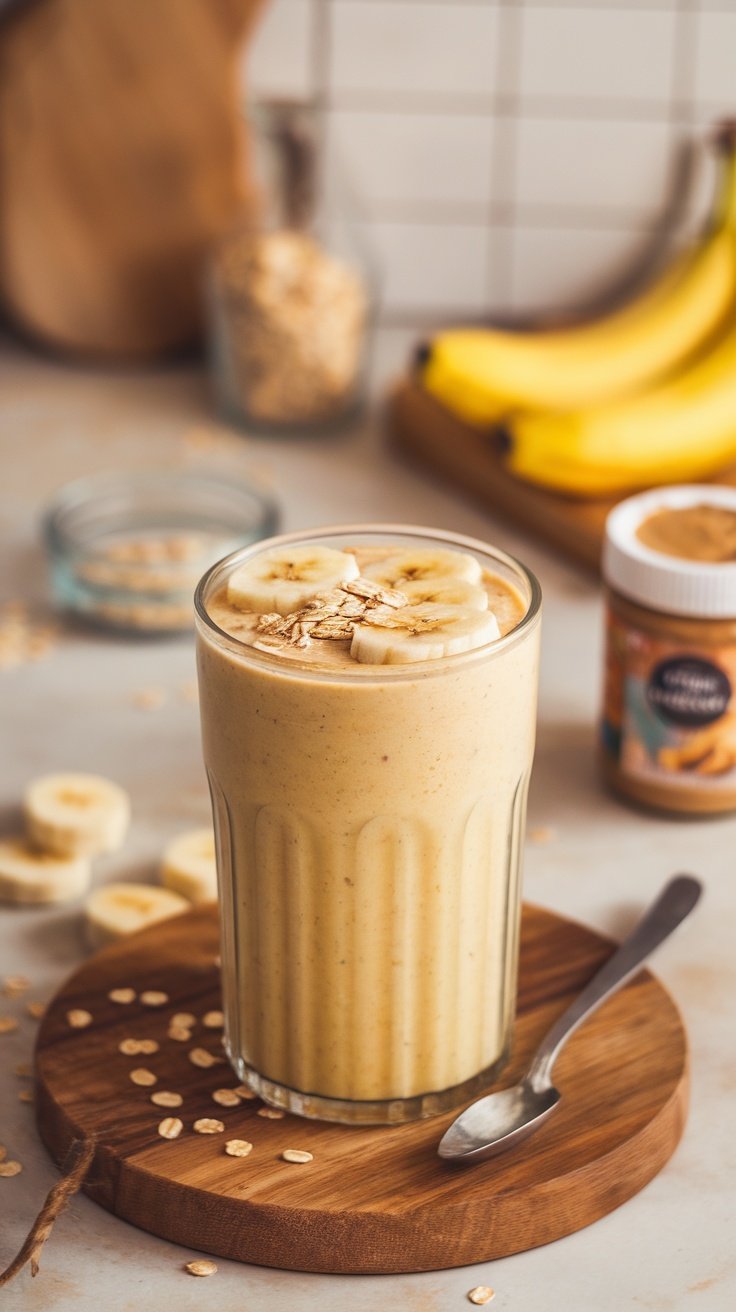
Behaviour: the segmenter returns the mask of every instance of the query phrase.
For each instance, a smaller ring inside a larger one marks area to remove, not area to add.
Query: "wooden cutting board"
[[[0,25],[0,295],[16,323],[30,334],[64,351],[121,358],[148,357],[192,342],[201,332],[204,261],[213,241],[251,201],[238,70],[242,49],[265,0],[37,0],[16,5]]]
[[[38,1126],[42,1139],[57,1162],[62,1162],[73,1140],[95,1135],[98,1146],[85,1192],[119,1217],[189,1249],[274,1267],[320,1272],[397,1273],[466,1265],[541,1245],[580,1229],[613,1210],[641,1189],[668,1161],[685,1127],[688,1082],[686,1037],[676,1006],[656,979],[644,970],[573,1036],[554,1069],[562,1100],[551,1120],[527,1143],[495,1160],[461,1168],[438,1160],[435,1146],[453,1114],[394,1128],[346,1128],[288,1116],[275,1120],[261,1118],[257,1099],[224,1109],[211,1098],[214,1090],[239,1084],[225,1062],[202,1070],[188,1060],[188,1050],[198,1045],[220,1056],[219,1033],[198,1023],[188,1044],[166,1038],[168,1016],[186,1010],[200,1017],[219,1004],[216,908],[172,918],[93,957],[72,976],[53,1000],[40,1029],[36,1054]],[[504,1085],[519,1077],[542,1034],[612,951],[610,940],[548,911],[526,906],[523,917],[518,1013],[514,1046]],[[179,1113],[151,1105],[151,1089],[132,1084],[129,1072],[143,1066],[157,1075],[155,1089],[179,1092],[185,1100]],[[165,990],[166,1006],[117,1005],[106,997],[111,988]],[[128,1037],[157,1039],[161,1048],[152,1056],[123,1056],[117,1045]],[[179,1114],[186,1129],[175,1141],[158,1137],[157,1124],[165,1116]],[[226,1156],[223,1143],[232,1137],[252,1141],[253,1152],[243,1159]],[[223,1120],[225,1133],[202,1135],[191,1130],[199,1116]],[[70,1028],[65,1015],[71,1007],[88,1009],[94,1021],[85,1029]],[[307,1165],[290,1165],[279,1157],[285,1148],[307,1149],[315,1156]]]
[[[407,378],[395,387],[388,401],[388,419],[390,434],[396,446],[492,510],[531,534],[547,542],[577,562],[595,569],[599,569],[606,515],[621,498],[581,502],[523,482],[506,471],[501,453],[490,436],[465,424],[441,406],[413,380]],[[736,465],[721,473],[717,482],[736,486]]]

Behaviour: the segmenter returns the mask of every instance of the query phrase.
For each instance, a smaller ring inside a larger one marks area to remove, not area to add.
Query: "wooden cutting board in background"
[[[442,407],[410,378],[395,386],[388,404],[388,422],[392,439],[398,448],[473,497],[495,513],[507,518],[520,528],[550,544],[578,563],[599,569],[606,516],[621,497],[598,501],[580,501],[521,482],[506,471],[501,454],[487,435],[466,425]],[[732,466],[715,481],[736,486],[736,466]]]
[[[122,357],[145,357],[188,343],[198,335],[201,316],[203,255],[214,238],[249,200],[238,69],[242,46],[265,0],[18,0],[0,9],[0,297],[18,324],[31,334],[67,351]]]

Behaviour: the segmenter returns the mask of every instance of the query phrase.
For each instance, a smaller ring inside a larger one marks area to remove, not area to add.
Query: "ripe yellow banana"
[[[732,128],[723,132],[719,141],[722,171],[710,233],[677,259],[648,290],[624,307],[598,320],[556,331],[522,333],[490,329],[451,330],[436,336],[420,355],[420,378],[428,391],[465,421],[484,428],[515,409],[566,409],[594,405],[635,392],[666,375],[689,358],[721,327],[736,299],[736,142]]]
[[[531,412],[513,417],[507,424],[509,443],[506,467],[523,479],[576,496],[594,498],[658,484],[704,479],[736,459],[736,310],[732,310],[731,324],[714,347],[676,377],[631,398],[586,410],[545,414]]]

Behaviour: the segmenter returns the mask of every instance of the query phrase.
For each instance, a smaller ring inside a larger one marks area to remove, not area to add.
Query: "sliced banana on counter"
[[[428,578],[422,581],[416,580],[402,584],[401,590],[409,602],[413,605],[429,602],[446,605],[469,607],[481,611],[488,609],[488,596],[484,588],[458,579],[436,580]]]
[[[318,593],[359,577],[359,571],[355,557],[349,553],[326,547],[302,545],[298,546],[274,548],[257,555],[234,571],[228,582],[228,601],[240,609],[263,613],[276,612],[285,616],[300,609]]]
[[[185,832],[170,842],[163,853],[161,869],[161,878],[164,886],[195,903],[217,899],[217,880],[214,832],[210,827]]]
[[[0,840],[0,900],[16,904],[57,903],[77,898],[86,892],[90,884],[91,872],[89,861],[83,857],[60,856],[37,850],[22,838],[5,838]]]
[[[482,577],[482,570],[478,561],[471,555],[451,549],[433,548],[400,550],[363,567],[363,575],[386,587],[395,588],[405,591],[405,585],[414,582],[460,580],[477,585]]]
[[[490,611],[482,611],[465,606],[422,603],[395,609],[378,607],[365,620],[354,627],[350,654],[359,662],[369,664],[401,664],[435,659],[481,646],[497,639],[500,633],[495,615]]]
[[[91,893],[85,904],[86,927],[87,937],[91,947],[95,949],[103,947],[143,928],[189,909],[191,904],[183,897],[169,889],[138,883],[117,882],[100,886]]]
[[[116,850],[123,842],[129,824],[130,806],[128,795],[118,785],[97,775],[80,773],[60,773],[44,776],[32,782],[27,789],[23,801],[24,815],[29,836],[33,842],[47,851],[63,855],[98,855]]]

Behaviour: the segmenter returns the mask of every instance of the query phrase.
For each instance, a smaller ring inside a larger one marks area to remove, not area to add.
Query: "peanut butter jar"
[[[616,791],[647,807],[688,815],[736,811],[736,488],[705,485],[658,489],[630,498],[618,505],[607,518],[603,562],[607,602],[605,680],[600,735],[604,777]]]

